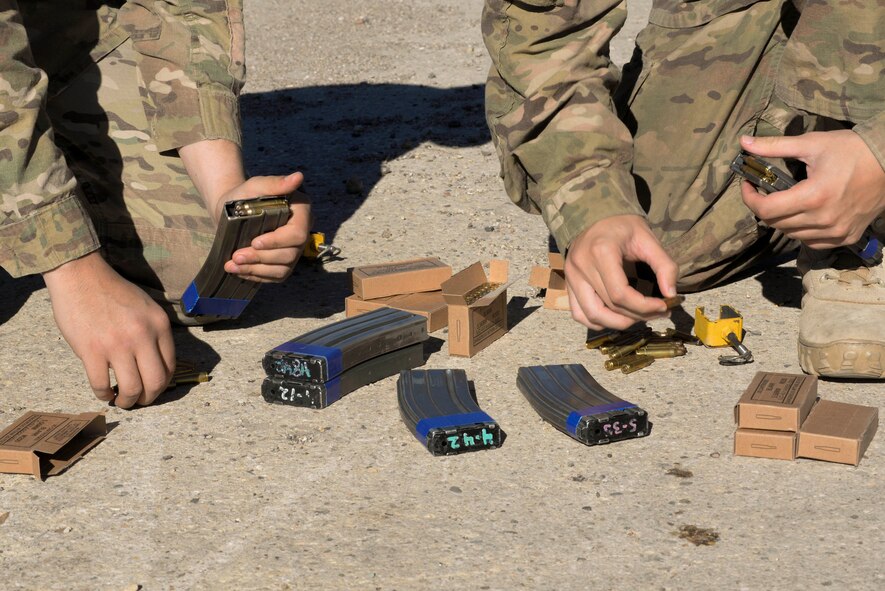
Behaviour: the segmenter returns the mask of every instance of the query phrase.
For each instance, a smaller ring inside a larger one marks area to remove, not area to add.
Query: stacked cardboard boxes
[[[452,268],[436,258],[423,258],[357,267],[351,271],[354,294],[345,299],[345,311],[347,318],[373,310],[386,307],[402,310],[423,316],[427,319],[427,329],[428,333],[447,327],[448,321],[448,309],[441,290],[442,284],[452,276]]]
[[[799,457],[858,465],[878,426],[878,408],[821,400],[817,396],[817,378],[813,376],[763,372],[758,372],[734,409],[737,426],[735,434],[734,455],[792,460]]]
[[[504,260],[490,260],[487,273],[481,262],[476,262],[453,276],[451,267],[434,258],[423,258],[354,268],[351,272],[354,294],[345,299],[346,316],[350,317],[383,307],[395,308],[424,316],[427,320],[427,331],[432,332],[449,326],[449,355],[471,357],[505,334],[508,330],[507,309],[507,289],[509,285],[509,263]]]

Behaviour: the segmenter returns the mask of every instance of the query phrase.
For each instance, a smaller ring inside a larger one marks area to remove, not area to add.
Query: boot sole
[[[822,345],[811,345],[804,343],[800,340],[798,344],[799,364],[806,373],[829,377],[875,379],[885,378],[885,345],[875,343],[839,342]]]

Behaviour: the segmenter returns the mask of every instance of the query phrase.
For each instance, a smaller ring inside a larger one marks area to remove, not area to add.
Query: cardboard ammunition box
[[[797,432],[817,398],[817,378],[813,376],[764,372],[759,371],[740,399],[735,408],[735,416],[738,427],[742,428]]]
[[[528,281],[529,286],[541,289],[547,289],[548,287],[552,271],[549,267],[535,266],[531,269]]]
[[[364,300],[375,299],[390,296],[420,292],[437,291],[441,289],[441,284],[452,276],[452,268],[436,258],[424,258],[357,267],[351,271],[354,294]]]
[[[508,262],[503,260],[491,260],[489,266],[489,275],[484,272],[482,264],[478,262],[458,273],[442,284],[443,296],[448,306],[449,340],[449,355],[472,357],[507,332],[507,294],[509,266]]]
[[[858,465],[865,451],[875,435],[878,424],[878,408],[821,400],[814,407],[799,431],[797,456],[801,457],[855,465]]]
[[[105,418],[102,413],[82,413],[78,415],[29,411],[0,433],[0,473],[31,474],[41,479],[58,474],[74,463],[87,451],[104,439],[107,432]]]
[[[547,309],[566,311],[570,310],[570,306],[567,286],[563,271],[555,270],[551,270],[551,273],[545,297],[544,308]]]
[[[549,267],[536,266],[532,268],[528,282],[530,286],[546,290],[544,308],[566,311],[570,310],[567,287],[564,274],[564,257],[559,253],[549,252],[548,257]]]
[[[555,252],[548,252],[548,263],[551,269],[553,270],[564,271],[564,266],[565,258],[561,253]]]
[[[796,455],[797,434],[793,432],[751,429],[738,428],[735,433],[734,442],[734,455],[741,456],[794,460]]]
[[[355,295],[351,295],[345,299],[345,309],[347,317],[351,317],[383,307],[387,307],[405,311],[424,316],[427,320],[427,329],[428,333],[444,328],[448,325],[448,308],[441,291],[417,293],[392,296],[371,300],[364,300]]]

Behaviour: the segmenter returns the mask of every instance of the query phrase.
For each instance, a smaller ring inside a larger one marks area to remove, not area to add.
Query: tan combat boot
[[[800,365],[805,372],[821,376],[874,379],[885,379],[885,261],[874,267],[858,266],[859,260],[851,255],[838,255],[833,251],[813,251],[803,247],[798,262],[799,269],[804,272],[803,281],[804,294],[799,325],[798,352]]]

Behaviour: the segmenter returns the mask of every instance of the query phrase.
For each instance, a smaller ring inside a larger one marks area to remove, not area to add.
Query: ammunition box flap
[[[532,287],[540,289],[546,289],[549,283],[552,271],[549,267],[534,266],[531,271],[528,281],[528,284]]]
[[[554,270],[564,270],[564,257],[561,253],[553,252],[548,252],[548,260],[550,268]]]

